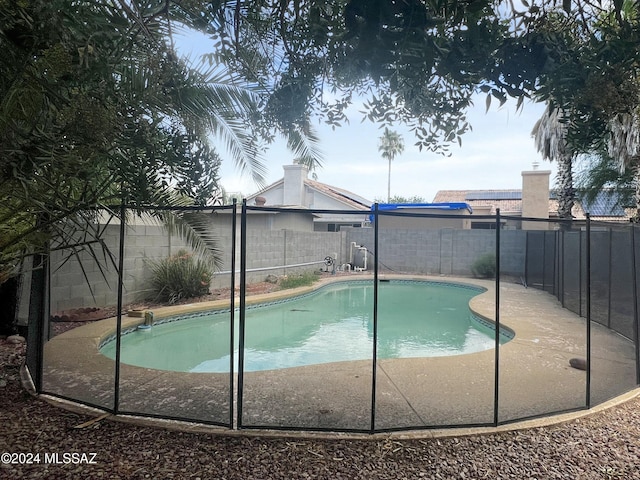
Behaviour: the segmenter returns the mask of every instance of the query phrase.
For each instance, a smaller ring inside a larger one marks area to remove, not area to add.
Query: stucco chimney
[[[306,180],[308,176],[308,168],[303,165],[295,164],[293,165],[287,165],[283,166],[284,172],[283,201],[283,205],[305,206],[305,193],[304,180]]]
[[[551,171],[534,169],[533,171],[522,171],[522,217],[549,219],[549,182]],[[548,229],[548,224],[545,222],[522,222],[522,229],[535,230]]]

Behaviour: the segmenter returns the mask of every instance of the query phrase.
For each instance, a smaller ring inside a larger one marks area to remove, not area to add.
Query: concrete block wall
[[[425,230],[381,229],[379,233],[379,259],[382,269],[400,272],[437,275],[471,275],[471,265],[482,254],[495,252],[495,232],[488,230],[457,230],[446,228]],[[371,228],[351,228],[336,232],[316,232],[285,230],[265,230],[253,228],[247,232],[247,270],[265,269],[247,272],[247,283],[263,282],[269,274],[289,275],[318,270],[325,266],[320,262],[337,252],[337,265],[349,262],[351,242],[366,246],[373,257],[375,231]],[[62,255],[58,253],[52,257],[51,294],[51,312],[87,306],[107,306],[117,304],[117,276],[115,267],[105,268],[106,280],[90,255],[81,254],[82,265],[93,290],[93,295],[79,264],[74,258],[61,266]],[[177,252],[186,245],[181,239],[168,235],[164,227],[151,225],[135,225],[127,228],[125,243],[124,276],[124,303],[139,301],[148,295],[150,272],[148,260],[161,259]],[[501,270],[503,274],[519,276],[524,274],[526,231],[501,231]],[[230,283],[232,231],[227,226],[213,227],[222,261],[220,271],[213,276],[212,288],[228,287]],[[119,226],[115,225],[106,228],[105,242],[117,259]],[[240,269],[239,232],[236,238],[237,245],[236,270]],[[304,264],[311,262],[319,263],[297,267],[282,267],[286,265]],[[236,272],[236,283],[240,276]]]
[[[124,303],[136,302],[147,298],[150,293],[148,280],[150,276],[150,270],[149,261],[164,259],[179,252],[183,248],[189,250],[183,240],[178,237],[169,235],[164,227],[157,225],[137,225],[126,228],[124,271],[123,275],[124,281]]]
[[[72,257],[65,261],[70,251],[55,251],[51,257],[51,313],[82,307],[93,306],[103,307],[117,304],[118,278],[117,272],[119,245],[119,225],[111,225],[106,228],[103,238],[105,246],[113,257],[104,256],[100,246],[95,246],[94,250],[100,259],[100,266],[88,252],[82,252],[76,257]],[[169,235],[162,226],[135,225],[126,228],[123,280],[123,302],[128,303],[139,301],[147,295],[148,289],[149,267],[148,260],[165,258],[185,247],[185,243],[179,238]]]
[[[462,229],[458,230],[446,228],[437,230],[407,230],[379,229],[379,260],[383,269],[408,273],[472,276],[471,266],[483,254],[495,252],[495,231]],[[524,269],[526,250],[526,232],[515,230],[511,231],[501,231],[501,273],[519,276],[524,274]],[[373,229],[361,229],[356,228],[347,230],[347,246],[352,242],[367,247],[372,253],[374,244]]]
[[[259,269],[261,268],[266,270],[247,271],[247,281],[251,283],[264,281],[268,275],[291,275],[320,269],[324,265],[320,263],[296,267],[290,267],[273,269],[273,267],[302,264],[313,262],[322,262],[326,256],[341,252],[343,244],[343,235],[338,232],[308,232],[288,230],[267,231],[263,230],[249,230],[247,234],[247,270]],[[230,285],[229,274],[216,274],[213,287]],[[236,266],[238,270],[240,265],[238,244]],[[222,270],[229,270],[230,266]],[[236,277],[239,281],[239,273]],[[229,249],[231,244],[229,240]]]

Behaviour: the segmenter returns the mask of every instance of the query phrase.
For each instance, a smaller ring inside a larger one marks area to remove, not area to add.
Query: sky
[[[536,150],[531,133],[533,126],[543,113],[544,105],[525,101],[522,109],[516,112],[514,100],[499,108],[495,100],[487,113],[484,95],[477,98],[473,107],[467,111],[467,118],[473,129],[462,136],[462,146],[451,145],[448,156],[420,150],[415,145],[414,134],[400,124],[389,127],[402,135],[405,147],[403,152],[394,159],[391,166],[391,196],[420,197],[430,203],[439,190],[493,189],[521,189],[521,171],[532,170],[534,162],[539,162],[539,170],[552,170],[552,180],[556,172],[555,164],[544,161]],[[315,171],[318,181],[350,191],[371,201],[386,202],[389,162],[381,157],[378,147],[383,128],[368,121],[361,122],[362,115],[358,113],[358,105],[353,105],[349,112],[349,124],[334,129],[322,124],[316,124],[324,159],[322,167]],[[222,165],[219,171],[220,182],[227,193],[240,193],[246,197],[260,190],[247,173],[243,175],[225,151],[221,150]],[[293,164],[294,155],[287,150],[283,139],[272,144],[264,157],[267,170],[266,185],[283,178],[283,165]],[[198,54],[207,52],[210,41],[204,37],[191,33],[178,41],[178,49],[197,63]]]
[[[416,140],[411,132],[399,125],[391,128],[402,135],[405,146],[404,152],[396,157],[391,163],[391,194],[406,197],[418,196],[431,203],[438,190],[495,189],[521,189],[521,171],[532,169],[534,162],[539,162],[539,170],[552,170],[555,177],[555,164],[543,162],[535,147],[530,132],[545,108],[538,104],[525,104],[522,111],[516,113],[514,105],[506,105],[499,109],[494,107],[485,113],[484,99],[468,112],[468,119],[474,129],[463,136],[461,148],[456,144],[451,146],[449,156],[419,150],[414,144]],[[324,154],[324,165],[316,171],[318,181],[348,190],[370,200],[386,201],[389,169],[388,161],[382,158],[378,149],[382,129],[369,122],[361,123],[359,115],[355,115],[348,125],[333,129],[321,125],[317,126],[321,140],[320,147]],[[241,176],[231,162],[224,160],[220,170],[221,182],[227,192],[240,192],[246,196],[260,190],[248,176]],[[267,185],[283,177],[283,165],[291,164],[294,157],[285,147],[284,141],[271,147],[265,157],[268,170]]]

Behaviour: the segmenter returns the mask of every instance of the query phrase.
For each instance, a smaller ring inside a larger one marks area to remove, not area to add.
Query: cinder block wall
[[[95,246],[94,250],[100,259],[100,264],[86,252],[67,258],[70,252],[66,250],[55,252],[51,255],[51,313],[74,308],[96,306],[101,307],[117,304],[118,280],[117,272],[120,229],[119,225],[111,225],[106,227],[103,237],[104,243],[111,255],[105,254],[100,246]],[[179,251],[185,244],[180,238],[169,235],[163,227],[152,225],[131,225],[126,228],[125,246],[123,266],[123,303],[137,302],[147,296],[149,272],[148,260],[164,258]]]
[[[496,245],[496,231],[443,228],[438,230],[403,230],[383,229],[379,230],[379,260],[381,269],[406,273],[457,275],[465,276],[472,275],[471,267],[477,258],[487,253],[495,253]],[[526,248],[526,232],[518,230],[506,230],[500,232],[501,261],[501,274],[517,276],[524,275]],[[374,247],[373,229],[363,229],[355,228],[347,230],[347,245],[354,241],[357,245],[365,246],[373,255]]]
[[[495,231],[483,230],[457,230],[445,228],[426,230],[381,229],[379,233],[379,259],[381,270],[432,275],[470,275],[473,262],[483,254],[495,252]],[[351,228],[336,232],[309,232],[289,230],[267,230],[252,228],[247,230],[247,283],[263,282],[268,275],[289,275],[318,270],[324,267],[323,258],[337,254],[337,266],[349,262],[351,243],[366,246],[373,259],[374,243],[374,230],[370,228]],[[81,255],[82,265],[74,258],[62,264],[63,256],[58,252],[52,257],[51,294],[51,312],[83,307],[116,305],[117,301],[117,270],[106,263],[106,280],[92,258],[85,254]],[[124,276],[124,303],[140,301],[148,295],[150,272],[147,260],[162,259],[186,247],[181,239],[169,235],[163,227],[152,225],[135,225],[127,227],[125,243]],[[526,231],[501,231],[501,274],[524,276]],[[230,283],[232,233],[229,224],[213,224],[222,263],[219,272],[214,274],[212,288],[229,287]],[[112,225],[106,229],[105,242],[114,254],[116,265],[119,240],[119,225]],[[240,233],[237,237],[236,270],[240,269]]]

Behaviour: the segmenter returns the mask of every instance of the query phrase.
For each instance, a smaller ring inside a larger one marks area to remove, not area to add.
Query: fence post
[[[609,244],[608,245],[609,249],[608,256],[608,269],[607,306],[607,328],[611,329],[611,311],[612,303],[611,299],[613,280],[613,274],[612,270],[613,260],[613,230],[610,226],[608,230],[609,235],[608,240]]]
[[[123,296],[123,278],[124,260],[126,224],[125,218],[126,210],[124,200],[120,208],[119,254],[118,265],[118,280],[117,303],[117,312],[116,316],[117,320],[116,329],[116,351],[114,385],[114,404],[113,409],[115,415],[119,410],[119,396],[120,374],[121,350],[122,318]]]
[[[495,279],[495,355],[494,361],[495,363],[494,378],[494,426],[497,426],[499,421],[499,373],[500,351],[500,232],[501,226],[500,209],[496,208],[496,248],[495,252],[496,260],[495,266],[496,270]]]
[[[242,205],[241,216],[240,263],[240,288],[239,323],[240,321],[239,336],[238,369],[237,417],[237,425],[238,429],[242,429],[242,414],[243,392],[244,356],[245,324],[246,290],[246,269],[247,265],[246,258],[247,231],[247,206],[246,199],[243,199]]]
[[[633,297],[634,338],[636,362],[636,384],[640,384],[640,321],[638,307],[638,284],[637,280],[638,278],[635,239],[635,224],[631,224],[630,228],[631,246],[632,275]]]
[[[374,267],[373,290],[373,335],[372,366],[372,383],[371,406],[371,421],[370,430],[372,434],[375,430],[375,416],[376,396],[377,374],[377,346],[378,324],[378,271],[379,257],[378,253],[379,249],[379,210],[377,201],[374,205]]]
[[[591,320],[591,233],[591,224],[590,215],[587,211],[586,215],[586,245],[585,249],[586,271],[586,316],[587,340],[586,381],[586,407],[590,409],[591,403]],[[582,265],[582,261],[579,261],[580,265]]]
[[[44,327],[49,315],[48,308],[48,300],[50,285],[48,281],[49,261],[49,253],[43,254],[34,254],[32,258],[32,264],[33,270],[31,276],[31,281],[29,293],[29,304],[27,334],[27,365],[35,365],[35,371],[31,373],[33,382],[37,392],[42,392],[42,386],[44,363],[44,342],[45,331]],[[31,363],[30,359],[35,357],[35,362]]]
[[[229,419],[230,427],[233,428],[234,412],[234,365],[235,357],[234,353],[235,341],[235,289],[236,243],[237,213],[237,199],[233,198],[231,234],[231,258],[230,267],[231,271],[230,276],[230,337],[229,341],[230,355],[230,376],[229,383],[230,387],[229,398]]]

